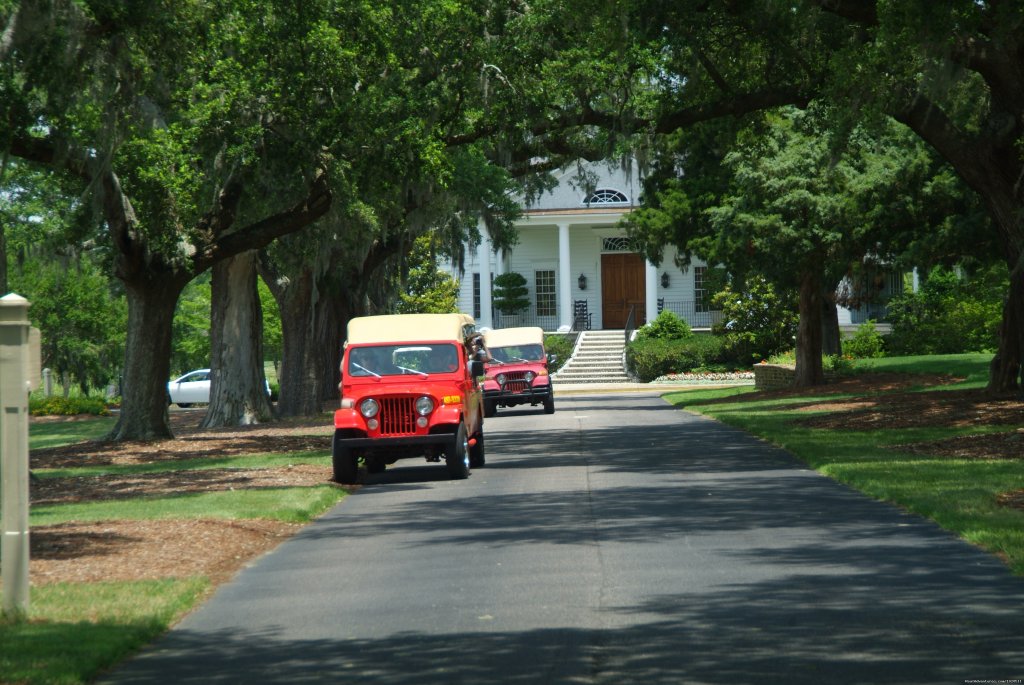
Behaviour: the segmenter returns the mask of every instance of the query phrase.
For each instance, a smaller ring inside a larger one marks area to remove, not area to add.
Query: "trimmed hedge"
[[[29,406],[29,413],[34,416],[53,415],[70,416],[82,414],[89,414],[103,416],[110,416],[110,411],[105,401],[95,398],[52,396],[37,399],[30,397]]]
[[[686,373],[717,363],[722,359],[723,345],[721,339],[716,336],[699,334],[683,339],[663,339],[653,338],[631,341],[626,348],[626,365],[641,382],[649,382],[667,374]]]

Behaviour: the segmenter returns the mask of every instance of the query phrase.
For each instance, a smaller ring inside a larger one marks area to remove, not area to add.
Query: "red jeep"
[[[483,362],[470,360],[470,341],[476,335],[474,319],[465,314],[409,314],[365,317],[350,319],[342,363],[341,406],[334,415],[333,468],[335,482],[350,484],[357,481],[359,460],[363,461],[369,473],[379,473],[399,459],[424,456],[427,461],[439,462],[443,455],[451,478],[467,478],[471,467],[478,468],[485,464],[482,401],[482,394],[478,379],[484,374]]]
[[[495,416],[498,406],[511,407],[521,404],[543,405],[546,414],[554,414],[554,395],[548,372],[548,363],[554,359],[545,353],[543,331],[540,327],[517,327],[485,331],[484,338],[491,360],[487,362],[484,386],[484,412],[487,417]]]

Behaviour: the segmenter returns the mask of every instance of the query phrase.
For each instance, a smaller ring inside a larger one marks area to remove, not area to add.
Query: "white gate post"
[[[39,353],[37,332],[30,329],[27,314],[29,303],[25,298],[12,293],[0,298],[0,496],[2,500],[3,533],[0,542],[0,575],[3,579],[2,602],[3,616],[22,618],[27,614],[29,601],[29,482],[28,433],[28,392],[39,383]]]

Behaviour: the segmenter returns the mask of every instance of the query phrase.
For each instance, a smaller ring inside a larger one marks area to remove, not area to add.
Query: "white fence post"
[[[22,618],[27,614],[29,602],[29,469],[28,446],[28,392],[39,384],[39,346],[38,331],[30,329],[27,314],[29,303],[25,298],[12,293],[0,298],[0,494],[2,505],[3,532],[0,541],[0,576],[3,580],[2,601],[3,616]]]

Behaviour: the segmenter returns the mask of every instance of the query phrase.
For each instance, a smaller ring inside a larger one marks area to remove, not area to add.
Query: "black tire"
[[[335,482],[342,484],[355,484],[358,479],[358,458],[353,454],[351,449],[342,445],[339,440],[342,436],[339,431],[336,431],[333,442],[332,457],[333,473]]]
[[[476,437],[476,444],[469,447],[469,462],[471,468],[481,468],[485,466],[485,449],[484,434],[482,428]]]
[[[470,464],[469,449],[467,435],[464,423],[460,423],[457,431],[454,437],[453,443],[446,453],[446,465],[451,479],[464,479],[468,477],[470,468]]]
[[[484,400],[484,416],[487,418],[494,417],[497,412],[497,402],[493,400]]]
[[[188,408],[192,406],[192,403],[186,403],[178,402],[177,405],[180,408]]]
[[[543,404],[545,413],[548,414],[553,414],[555,411],[554,401],[553,394],[549,394],[548,396],[544,398]]]

